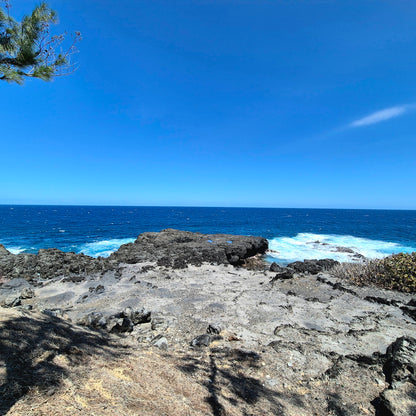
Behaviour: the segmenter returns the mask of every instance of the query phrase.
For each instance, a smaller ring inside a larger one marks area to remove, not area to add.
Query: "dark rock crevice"
[[[326,284],[330,286],[335,290],[338,290],[342,292],[348,293],[354,296],[358,296],[359,295],[355,291],[345,287],[339,282],[335,282],[335,283],[326,278],[322,276],[318,276],[316,280],[320,282]]]

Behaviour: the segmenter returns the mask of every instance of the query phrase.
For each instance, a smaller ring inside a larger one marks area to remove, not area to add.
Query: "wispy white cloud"
[[[357,127],[366,126],[382,122],[402,115],[406,113],[415,106],[407,105],[403,105],[401,106],[397,106],[381,110],[373,113],[363,118],[357,120],[353,122],[348,126],[352,127]]]

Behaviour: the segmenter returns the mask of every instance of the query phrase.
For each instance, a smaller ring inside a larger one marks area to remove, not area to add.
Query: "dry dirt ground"
[[[272,273],[205,264],[180,270],[167,269],[150,264],[123,265],[121,271],[92,276],[78,282],[57,278],[32,287],[35,296],[22,300],[22,306],[0,309],[0,415],[320,415],[376,415],[376,399],[388,385],[380,359],[392,342],[403,336],[416,337],[416,323],[406,311],[412,296],[378,289],[356,287],[337,281],[329,275],[303,276],[271,283]],[[75,323],[91,312],[115,313],[127,307],[151,311],[151,322],[136,325],[131,333],[116,335],[79,326]],[[10,296],[29,287],[28,282],[20,281],[9,287],[6,282],[0,291]],[[209,325],[214,333],[205,338],[207,345],[191,345],[193,338],[207,333]],[[416,398],[405,407],[416,414]],[[154,345],[163,338],[162,349]]]

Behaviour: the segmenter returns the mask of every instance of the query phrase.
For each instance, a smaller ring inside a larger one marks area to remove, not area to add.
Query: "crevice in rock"
[[[321,276],[317,276],[317,281],[328,285],[332,287],[335,291],[336,290],[351,294],[351,295],[358,296],[356,292],[352,290],[345,287],[338,282],[335,283]]]
[[[363,299],[365,300],[374,303],[385,305],[399,306],[399,302],[395,300],[391,299],[381,298],[383,297],[371,296],[367,296]]]

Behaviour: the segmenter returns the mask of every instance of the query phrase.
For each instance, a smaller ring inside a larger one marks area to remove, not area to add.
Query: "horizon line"
[[[311,210],[347,210],[390,211],[416,211],[416,208],[412,209],[404,208],[344,208],[322,207],[286,207],[278,206],[280,207],[270,206],[213,206],[191,205],[122,205],[118,204],[114,205],[110,204],[74,204],[40,203],[36,204],[18,203],[0,203],[0,206],[6,206],[11,207],[15,206],[40,207],[105,207],[112,208],[116,207],[141,208],[199,208],[234,209],[288,209]]]

